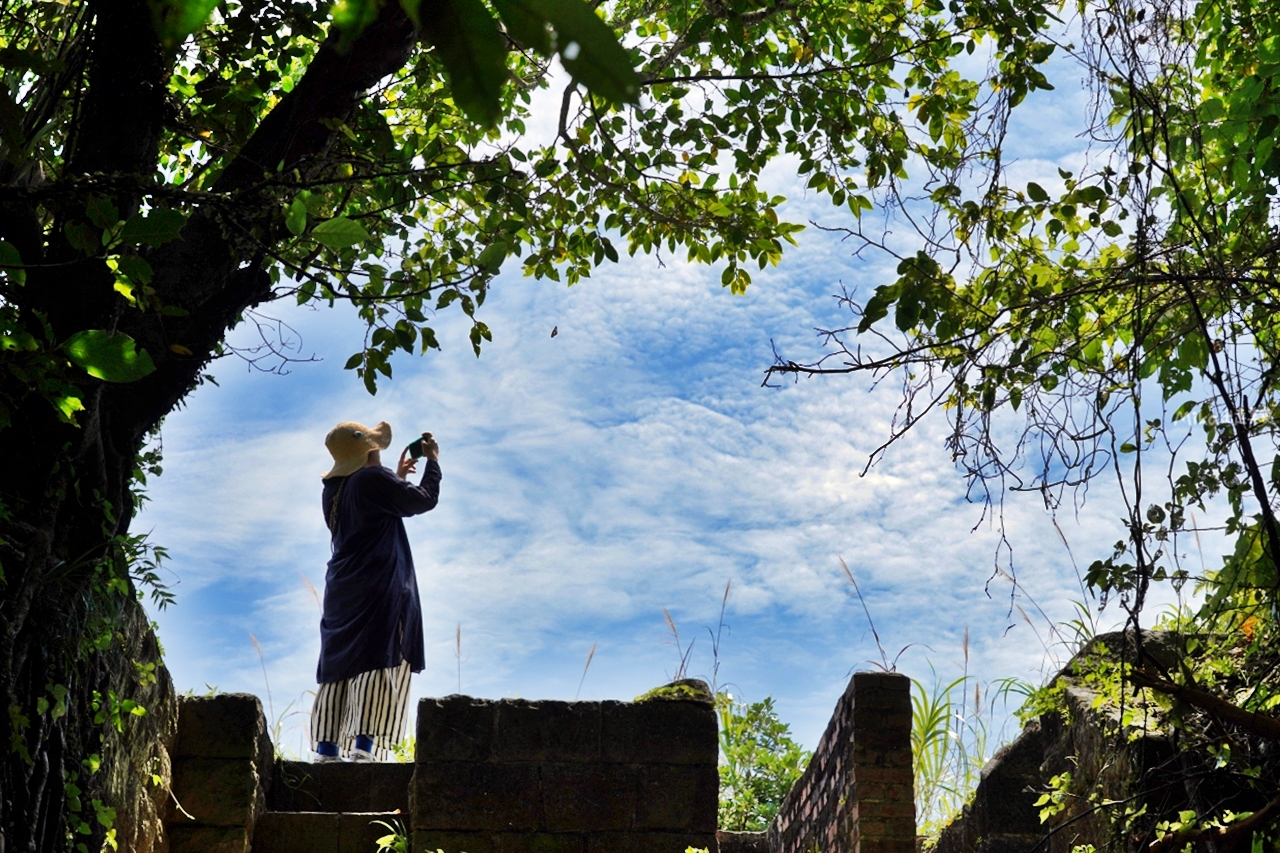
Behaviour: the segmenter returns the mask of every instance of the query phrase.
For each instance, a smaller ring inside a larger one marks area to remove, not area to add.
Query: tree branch
[[[1131,674],[1131,680],[1135,685],[1156,690],[1200,708],[1221,720],[1238,726],[1252,734],[1271,740],[1280,740],[1280,719],[1249,711],[1200,689],[1176,684],[1144,670],[1134,669]]]

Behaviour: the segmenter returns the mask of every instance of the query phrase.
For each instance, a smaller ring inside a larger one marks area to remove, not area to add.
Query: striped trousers
[[[406,660],[397,667],[368,671],[343,681],[321,684],[315,698],[311,716],[311,737],[313,751],[319,742],[336,743],[344,755],[354,750],[357,735],[366,735],[374,740],[373,756],[380,760],[386,758],[392,747],[403,740],[409,699],[410,665]]]

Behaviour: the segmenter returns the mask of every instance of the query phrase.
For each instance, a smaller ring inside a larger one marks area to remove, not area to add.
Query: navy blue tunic
[[[321,629],[321,649],[316,681],[323,684],[345,680],[367,671],[397,666],[407,660],[413,672],[423,671],[425,660],[421,607],[412,556],[402,518],[430,511],[437,504],[442,473],[437,462],[425,460],[421,484],[414,486],[383,466],[364,467],[345,478],[334,477],[324,481],[322,505],[327,523],[336,493],[343,482],[332,537],[333,555],[328,564]]]

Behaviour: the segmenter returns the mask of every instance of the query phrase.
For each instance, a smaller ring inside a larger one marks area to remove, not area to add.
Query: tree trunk
[[[0,238],[16,246],[28,271],[18,304],[25,329],[51,349],[86,328],[128,333],[151,355],[158,369],[145,379],[129,384],[105,384],[63,365],[60,379],[82,388],[84,408],[74,426],[64,422],[28,372],[12,371],[0,377],[0,392],[14,401],[0,478],[0,697],[7,711],[11,739],[0,766],[0,849],[7,851],[62,851],[83,842],[90,851],[100,850],[105,832],[90,804],[102,785],[83,761],[101,752],[104,732],[109,732],[112,674],[132,666],[116,630],[136,597],[118,538],[126,535],[135,508],[130,486],[146,437],[191,389],[226,334],[249,307],[274,297],[263,263],[264,250],[281,237],[281,195],[257,185],[278,167],[315,168],[333,143],[332,119],[346,119],[371,86],[409,61],[416,35],[397,3],[390,3],[344,56],[327,40],[294,90],[280,100],[212,188],[235,203],[192,211],[179,239],[146,254],[160,304],[183,309],[182,317],[137,310],[113,292],[114,276],[100,257],[88,257],[68,241],[64,226],[86,220],[86,197],[38,206],[13,193],[0,204]],[[93,33],[86,92],[68,143],[66,177],[138,187],[154,177],[166,117],[165,82],[169,62],[152,31],[147,0],[98,0],[91,8]],[[123,220],[139,208],[141,195],[116,190],[109,193]],[[65,686],[65,714],[56,699]]]

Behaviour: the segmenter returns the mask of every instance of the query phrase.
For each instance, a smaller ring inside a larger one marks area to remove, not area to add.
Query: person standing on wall
[[[427,512],[437,505],[442,474],[438,462],[438,444],[428,432],[403,451],[395,473],[382,466],[380,453],[391,445],[391,427],[384,421],[372,429],[355,422],[341,422],[329,432],[324,442],[335,462],[323,478],[322,506],[331,535],[332,554],[326,575],[317,681],[319,685],[311,715],[311,740],[319,762],[341,761],[344,754],[356,762],[381,759],[403,738],[406,723],[410,674],[423,671],[425,660],[422,617],[414,565],[402,518]],[[415,471],[419,455],[427,459],[419,486],[406,480]]]

